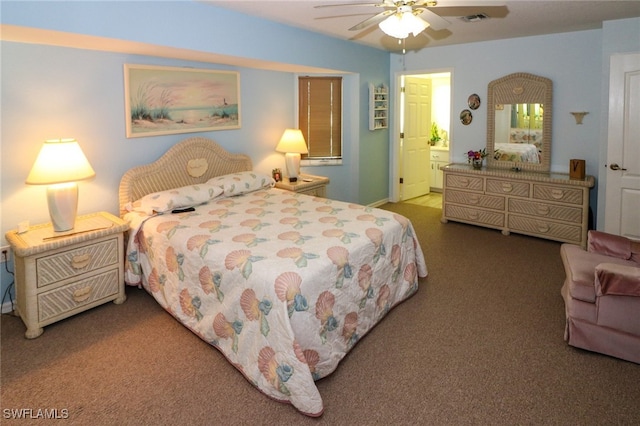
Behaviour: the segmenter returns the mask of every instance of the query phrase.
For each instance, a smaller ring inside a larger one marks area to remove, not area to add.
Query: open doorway
[[[392,176],[391,201],[405,201],[428,196],[432,194],[434,198],[439,198],[439,194],[442,190],[442,174],[439,167],[449,163],[449,151],[451,144],[451,71],[436,71],[438,72],[404,73],[397,76],[396,89],[396,130],[392,135]]]

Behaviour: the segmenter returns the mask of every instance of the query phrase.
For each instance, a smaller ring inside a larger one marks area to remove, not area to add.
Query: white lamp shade
[[[89,163],[78,143],[75,139],[57,139],[45,141],[28,176],[26,180],[26,184],[39,185],[45,185],[69,182],[74,182],[91,178],[95,176],[95,172]]]
[[[413,13],[404,13],[403,16],[403,24],[406,25],[409,30],[409,32],[416,36],[430,26],[425,20],[417,16]]]
[[[380,29],[386,34],[395,38],[402,39],[407,38],[409,34],[408,30],[402,26],[401,19],[401,14],[395,13],[379,23]]]
[[[410,33],[416,36],[430,26],[429,24],[421,18],[417,16],[411,11],[401,11],[390,16],[379,24],[379,26],[384,33],[390,36],[400,39],[407,38]]]
[[[53,228],[55,232],[69,231],[74,227],[77,210],[78,189],[76,181],[93,178],[96,174],[75,139],[57,139],[45,141],[27,178],[26,183],[34,185],[50,185],[47,189],[47,200]]]
[[[308,153],[308,149],[303,135],[300,129],[286,129],[283,134],[277,146],[276,147],[276,151],[286,153],[295,153],[304,154]]]

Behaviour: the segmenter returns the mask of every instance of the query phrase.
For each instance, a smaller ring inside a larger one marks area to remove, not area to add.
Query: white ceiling
[[[482,41],[567,32],[601,28],[603,21],[636,17],[640,17],[640,0],[602,0],[594,1],[566,0],[537,1],[515,0],[501,1],[483,0],[439,0],[437,6],[429,9],[452,23],[445,29],[435,32],[431,27],[416,37],[410,36],[405,41],[407,50],[418,50],[424,48]],[[309,0],[235,0],[231,1],[215,0],[199,0],[199,1],[238,12],[293,26],[390,51],[400,51],[403,46],[395,39],[383,34],[376,24],[359,31],[348,31],[351,27],[383,10],[377,7],[357,5],[314,8],[319,5],[357,3],[372,4],[382,0],[327,0],[321,1]],[[490,19],[477,22],[464,22],[461,17],[480,13],[488,15]]]

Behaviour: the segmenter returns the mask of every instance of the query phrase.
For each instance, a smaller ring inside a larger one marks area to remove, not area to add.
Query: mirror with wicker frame
[[[514,73],[493,81],[488,84],[487,109],[487,164],[492,167],[507,168],[516,170],[549,171],[551,154],[552,116],[552,83],[550,79],[526,73]]]

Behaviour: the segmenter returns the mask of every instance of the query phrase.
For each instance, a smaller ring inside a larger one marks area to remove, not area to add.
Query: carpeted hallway
[[[10,420],[11,410],[30,409],[68,410],[64,424],[97,425],[187,424],[192,425],[292,424],[363,425],[381,424],[485,425],[542,424],[565,425],[640,424],[640,365],[570,347],[563,341],[564,307],[559,291],[564,278],[558,243],[516,235],[504,236],[497,231],[453,223],[440,224],[440,210],[408,204],[388,204],[383,207],[411,218],[424,251],[429,272],[416,295],[395,309],[344,359],[334,374],[317,382],[326,410],[320,419],[306,418],[290,406],[270,400],[255,389],[221,354],[181,326],[143,291],[128,287],[128,301],[121,305],[107,304],[46,328],[41,338],[24,340],[24,324],[17,318],[3,314],[1,328],[1,394],[2,424],[32,424],[24,420]]]

